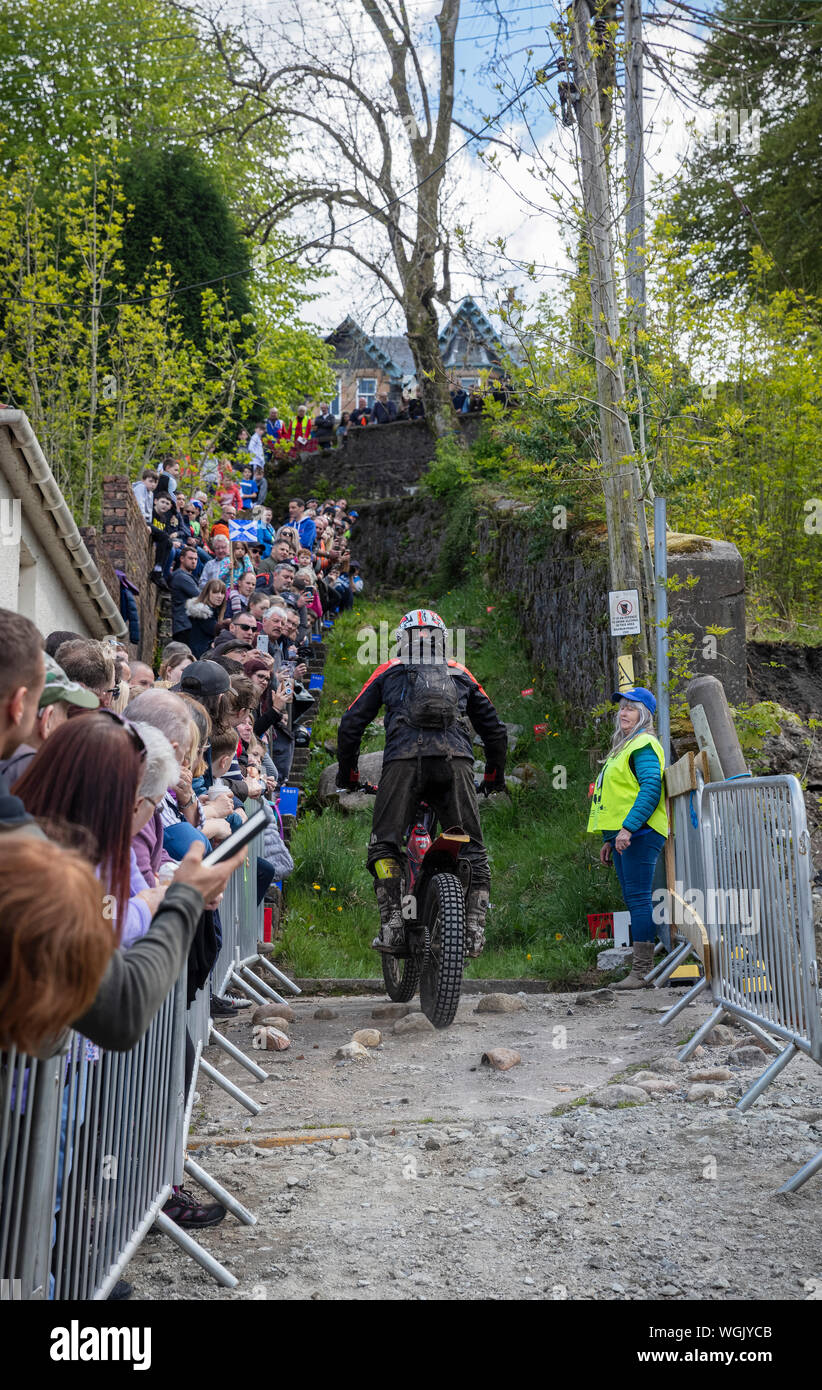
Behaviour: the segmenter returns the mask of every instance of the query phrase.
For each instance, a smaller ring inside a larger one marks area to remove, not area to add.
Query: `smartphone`
[[[264,830],[268,822],[265,810],[261,809],[256,812],[236,831],[224,841],[215,849],[205,856],[202,862],[208,866],[214,866],[230,858],[240,850],[244,848]]]

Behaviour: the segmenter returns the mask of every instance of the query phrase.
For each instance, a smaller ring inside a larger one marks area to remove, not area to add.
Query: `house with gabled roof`
[[[384,388],[398,403],[404,391],[413,391],[416,386],[416,368],[406,335],[369,335],[349,316],[324,340],[335,349],[331,368],[335,371],[337,388],[330,410],[337,416],[355,409],[360,397],[364,398],[369,409]],[[438,335],[444,363],[449,379],[470,389],[478,384],[482,373],[502,371],[507,352],[504,344],[485,315],[471,296],[466,296]]]

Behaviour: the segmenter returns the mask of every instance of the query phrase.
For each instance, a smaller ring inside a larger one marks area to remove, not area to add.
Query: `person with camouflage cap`
[[[39,700],[38,711],[33,730],[28,741],[18,746],[10,757],[0,762],[0,779],[10,787],[27,769],[29,764],[44,743],[67,718],[70,705],[86,709],[97,709],[100,703],[97,695],[69,678],[54,658],[44,653],[46,672],[45,684]]]

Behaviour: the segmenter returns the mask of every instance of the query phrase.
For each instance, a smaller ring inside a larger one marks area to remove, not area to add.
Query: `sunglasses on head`
[[[141,762],[145,761],[147,754],[146,746],[133,724],[124,716],[107,707],[101,706],[94,710],[89,710],[76,706],[71,706],[68,713],[68,717],[102,715],[117,722],[126,730],[137,752]]]

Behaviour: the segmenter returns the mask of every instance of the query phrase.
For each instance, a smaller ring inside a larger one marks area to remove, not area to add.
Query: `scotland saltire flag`
[[[229,523],[229,540],[232,542],[238,541],[256,543],[258,542],[258,537],[257,522],[253,520],[249,521],[241,521],[231,520]]]

